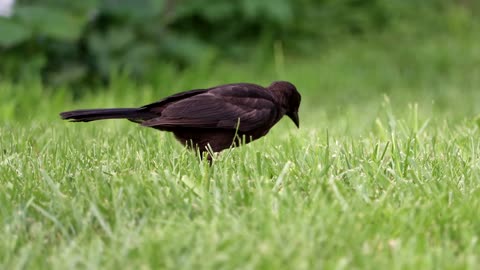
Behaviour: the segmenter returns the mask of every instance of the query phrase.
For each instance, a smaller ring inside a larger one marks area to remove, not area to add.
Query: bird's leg
[[[213,161],[213,157],[212,153],[211,153],[208,151],[201,151],[199,148],[197,152],[197,153],[200,157],[201,160],[205,160],[206,159],[208,161],[209,165],[212,165]]]
[[[216,153],[212,148],[210,144],[208,142],[204,147],[199,149],[201,158],[203,160],[205,156],[207,161],[208,161],[209,165],[212,165],[214,157]]]

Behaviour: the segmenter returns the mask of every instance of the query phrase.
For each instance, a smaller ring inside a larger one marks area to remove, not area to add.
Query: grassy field
[[[108,89],[76,99],[65,89],[46,89],[35,81],[18,84],[0,83],[0,269],[358,269],[478,269],[480,265],[480,132],[480,66],[479,35],[438,36],[412,41],[367,40],[347,42],[306,59],[289,58],[276,51],[275,63],[267,65],[225,63],[214,67],[207,65],[190,69],[178,74],[169,69],[159,72],[158,82],[150,86],[140,86],[119,77]],[[126,121],[111,121],[83,124],[66,123],[58,119],[58,112],[75,108],[141,105],[178,91],[230,82],[249,81],[264,84],[279,78],[295,82],[303,96],[299,130],[288,120],[282,120],[265,138],[241,148],[223,152],[211,167],[180,146],[171,135],[140,127]]]

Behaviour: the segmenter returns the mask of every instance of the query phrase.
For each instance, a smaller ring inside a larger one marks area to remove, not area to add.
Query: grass
[[[254,65],[236,66],[226,63],[218,67],[198,67],[178,74],[168,69],[159,74],[159,84],[139,86],[121,78],[116,79],[111,87],[98,94],[87,94],[74,102],[67,89],[46,89],[35,81],[15,85],[4,82],[0,84],[0,225],[0,269],[319,269],[477,269],[480,265],[480,217],[480,148],[479,137],[480,57],[477,47],[478,34],[455,37],[436,36],[392,50],[392,43],[382,40],[350,42],[308,59],[286,59],[269,68],[258,68]],[[119,121],[83,124],[75,124],[59,121],[58,111],[82,107],[140,105],[177,91],[235,81],[254,81],[264,84],[279,77],[293,81],[303,93],[300,130],[287,120],[281,121],[268,136],[254,143],[222,153],[211,167],[184,149],[169,135]]]

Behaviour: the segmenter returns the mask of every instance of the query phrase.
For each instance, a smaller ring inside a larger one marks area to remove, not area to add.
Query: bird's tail
[[[97,109],[77,110],[64,112],[60,113],[61,118],[65,120],[69,120],[73,122],[87,122],[99,120],[110,119],[141,119],[143,114],[138,108],[109,108],[107,109]]]

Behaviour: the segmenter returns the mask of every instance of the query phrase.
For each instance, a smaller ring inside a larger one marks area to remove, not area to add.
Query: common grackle
[[[299,121],[298,112],[301,100],[301,96],[294,85],[285,81],[278,81],[265,88],[255,84],[245,83],[227,84],[205,89],[192,90],[172,95],[161,100],[138,108],[117,108],[76,110],[59,113],[62,118],[74,122],[85,122],[108,119],[127,119],[143,126],[150,127],[164,131],[172,132],[179,141],[186,146],[197,148],[202,155],[209,148],[214,152],[219,152],[242,141],[248,143],[265,135],[286,114],[299,128]]]

